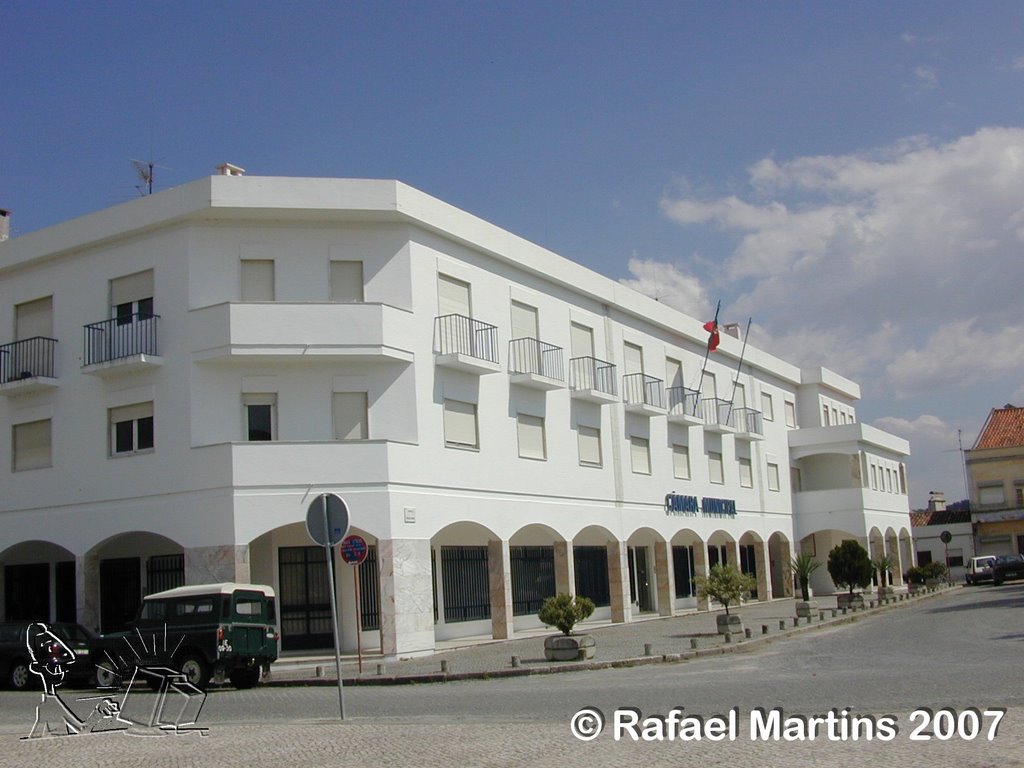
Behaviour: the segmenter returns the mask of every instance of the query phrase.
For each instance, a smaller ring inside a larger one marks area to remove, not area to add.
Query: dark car
[[[43,686],[41,680],[30,671],[31,660],[26,639],[26,632],[33,622],[25,621],[0,623],[0,670],[4,680],[10,687],[20,690]],[[39,622],[47,625],[50,629],[76,656],[75,661],[66,667],[66,680],[73,685],[91,685],[95,678],[95,666],[90,655],[99,642],[99,637],[78,623],[54,622]]]
[[[1024,578],[1024,555],[1018,554],[1014,555],[997,556],[992,566],[992,579],[994,585],[999,585],[1005,581],[1015,579],[1020,579]]]
[[[137,616],[126,632],[105,634],[101,638],[101,653],[96,658],[96,681],[101,687],[116,686],[133,679],[140,672],[152,686],[160,686],[160,672],[181,671],[189,683],[201,689],[213,678],[219,683],[227,677],[238,689],[257,685],[261,673],[277,658],[278,638],[274,590],[266,585],[222,583],[181,587],[146,596]]]

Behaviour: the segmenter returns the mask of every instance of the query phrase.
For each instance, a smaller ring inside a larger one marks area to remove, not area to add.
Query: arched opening
[[[431,541],[432,572],[434,589],[435,638],[441,640],[472,636],[500,636],[502,631],[495,632],[495,619],[502,623],[511,618],[494,611],[496,598],[500,598],[500,612],[506,611],[504,588],[498,596],[492,589],[492,568],[500,568],[503,574],[507,566],[505,546],[498,535],[488,528],[475,522],[463,521],[450,524],[435,534]]]
[[[844,541],[849,540],[860,541],[863,547],[863,538],[851,532],[837,529],[826,529],[816,531],[800,540],[800,552],[810,556],[822,565],[811,575],[810,586],[813,593],[819,595],[834,594],[838,591],[828,572],[827,564],[830,551]]]
[[[667,544],[664,538],[652,528],[647,527],[638,529],[627,538],[627,558],[629,574],[630,599],[633,615],[660,613],[664,615],[671,615],[672,609],[671,567],[669,561]]]
[[[757,583],[756,589],[751,592],[750,599],[758,601],[766,601],[770,598],[769,589],[767,561],[764,540],[757,534],[749,530],[741,536],[738,543],[739,567],[741,572],[754,578]]]
[[[591,619],[609,619],[620,621],[627,620],[628,602],[628,584],[624,578],[623,565],[625,554],[620,548],[620,543],[608,529],[597,525],[585,527],[577,533],[572,542],[575,594],[590,598],[597,607]]]
[[[571,551],[566,540],[550,527],[542,524],[531,524],[517,530],[509,539],[509,553],[512,599],[513,624],[515,630],[543,627],[537,615],[545,600],[556,594],[573,594]]]
[[[3,621],[46,621],[77,622],[76,562],[74,554],[59,545],[47,541],[33,540],[15,544],[0,553],[3,605]]]
[[[697,575],[706,575],[707,568],[705,543],[695,531],[689,529],[685,529],[674,534],[671,540],[671,547],[674,595],[674,606],[676,610],[698,609],[698,602],[694,580]]]

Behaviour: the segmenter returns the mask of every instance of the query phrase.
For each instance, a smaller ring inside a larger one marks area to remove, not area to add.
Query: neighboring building
[[[694,595],[693,577],[724,560],[758,577],[757,600],[792,594],[790,560],[797,547],[823,561],[832,546],[847,538],[898,558],[897,579],[913,559],[905,470],[907,442],[856,421],[857,384],[822,368],[800,369],[749,345],[737,376],[743,341],[726,334],[700,377],[707,337],[701,322],[396,181],[246,177],[229,166],[216,175],[0,244],[4,312],[0,314],[0,440],[0,559],[6,617],[74,618],[107,631],[123,626],[145,593],[177,585],[231,580],[269,583],[278,590],[284,650],[331,646],[330,605],[323,548],[313,547],[303,526],[308,505],[321,491],[343,495],[351,508],[353,529],[370,542],[370,556],[360,569],[363,642],[394,656],[426,652],[446,638],[484,634],[499,638],[533,625],[542,599],[556,591],[584,593],[613,621],[706,608]],[[352,617],[353,570],[339,563],[337,592],[343,617]],[[342,619],[344,646],[355,648],[354,621]],[[822,567],[814,589],[833,589]]]
[[[942,492],[932,491],[929,495],[928,510],[911,512],[912,533],[916,551],[916,564],[920,566],[933,562],[943,562],[949,567],[951,580],[963,581],[966,565],[974,555],[974,543],[970,509],[948,509]],[[942,542],[942,533],[949,533],[949,542]]]
[[[1024,407],[1009,405],[992,409],[973,447],[966,452],[966,464],[970,482],[972,518],[975,526],[975,548],[978,555],[1024,553]]]

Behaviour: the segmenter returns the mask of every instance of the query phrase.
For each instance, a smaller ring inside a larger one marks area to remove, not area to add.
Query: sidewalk
[[[467,638],[438,645],[437,651],[429,656],[387,662],[377,653],[363,655],[361,675],[354,655],[342,655],[342,676],[344,685],[386,685],[448,681],[563,672],[680,661],[707,655],[747,651],[796,634],[851,623],[885,611],[896,610],[942,594],[955,586],[911,596],[903,592],[887,604],[845,614],[836,609],[835,596],[816,598],[817,610],[809,624],[805,618],[796,625],[794,599],[748,604],[737,610],[751,638],[733,637],[728,644],[717,632],[715,617],[722,611],[697,612],[671,617],[643,617],[630,623],[586,622],[577,628],[596,639],[596,654],[593,660],[573,662],[550,662],[544,659],[543,638],[554,633],[549,627],[517,633],[513,640],[496,641],[489,638]],[[335,685],[337,680],[335,657],[331,654],[312,656],[287,655],[274,663],[264,685]],[[872,596],[865,594],[866,606]]]

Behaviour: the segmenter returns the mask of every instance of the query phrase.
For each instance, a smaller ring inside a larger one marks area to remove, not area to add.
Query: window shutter
[[[337,440],[350,440],[367,439],[368,433],[368,425],[367,392],[349,392],[347,393],[333,393],[333,402],[334,435]]]
[[[153,416],[153,402],[147,402],[110,409],[110,424],[126,421],[131,421]]]
[[[593,333],[592,329],[577,323],[571,323],[570,334],[571,357],[594,357],[594,352]]]
[[[38,337],[53,338],[52,309],[52,295],[44,298],[17,305],[15,309],[15,341]]]
[[[544,435],[544,418],[525,414],[519,414],[517,418],[517,428],[519,448],[519,456],[525,458],[546,459]]]
[[[630,437],[631,466],[634,473],[646,474],[650,474],[650,467],[649,444],[647,439],[636,437]]]
[[[335,302],[364,302],[363,265],[361,261],[330,261],[330,278],[331,300]]]
[[[709,452],[708,456],[709,468],[709,479],[711,483],[720,484],[724,483],[724,475],[722,454],[717,452]]]
[[[512,339],[525,338],[531,338],[535,339],[539,338],[538,329],[538,314],[536,308],[517,302],[512,302],[511,307]]]
[[[471,317],[471,296],[469,284],[443,274],[438,274],[438,291],[439,315],[443,316],[453,314]]]
[[[13,433],[14,462],[13,467],[15,471],[46,467],[52,466],[51,445],[51,421],[48,419],[14,425]]]
[[[625,374],[643,373],[643,356],[642,349],[638,346],[628,343],[624,343],[624,358]]]
[[[581,425],[577,428],[578,436],[579,460],[581,464],[602,465],[602,459],[600,437],[600,430],[596,428]]]
[[[476,414],[477,408],[475,404],[452,400],[444,400],[444,417],[445,439],[446,444],[459,446],[478,447],[478,441]]]
[[[274,301],[275,297],[274,260],[241,260],[241,301]]]
[[[690,479],[690,468],[688,447],[681,445],[673,445],[673,473],[675,478],[682,479]]]
[[[110,295],[112,307],[153,297],[154,293],[154,274],[152,269],[110,280]]]

